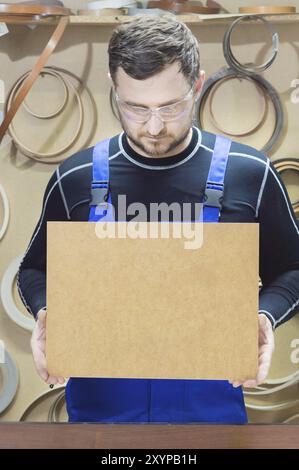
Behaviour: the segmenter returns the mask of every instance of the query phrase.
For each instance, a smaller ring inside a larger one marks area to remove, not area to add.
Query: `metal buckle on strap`
[[[108,187],[99,187],[97,188],[92,188],[91,191],[91,201],[89,205],[90,206],[94,206],[103,205],[107,206],[108,204],[107,200],[108,192]]]
[[[209,188],[207,188],[205,192],[204,203],[205,206],[217,207],[220,209],[222,206],[223,192],[224,191],[215,189]]]
[[[108,181],[106,180],[93,180],[92,183],[92,188],[96,188],[98,184],[106,185],[106,186],[108,185]]]

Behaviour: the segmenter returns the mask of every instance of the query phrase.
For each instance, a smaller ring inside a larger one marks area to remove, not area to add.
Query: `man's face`
[[[121,105],[119,109],[120,121],[125,132],[132,146],[139,153],[154,157],[175,155],[184,149],[184,145],[190,135],[195,101],[200,91],[205,74],[201,71],[201,75],[197,83],[196,88],[190,99],[186,100],[184,103],[185,112],[176,119],[169,122],[165,122],[157,115],[152,114],[146,122],[137,122],[125,115],[121,110]],[[185,97],[191,89],[190,85],[184,76],[179,70],[179,63],[173,63],[160,73],[150,78],[143,80],[136,80],[127,75],[125,71],[119,66],[116,76],[116,91],[120,99],[126,103],[147,108],[152,108],[164,106],[178,101]]]

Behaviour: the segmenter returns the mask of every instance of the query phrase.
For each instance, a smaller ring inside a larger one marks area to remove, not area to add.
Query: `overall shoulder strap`
[[[208,176],[206,184],[203,212],[203,222],[218,222],[221,208],[224,188],[224,181],[229,151],[231,146],[231,140],[223,136],[217,135],[216,138],[212,157]]]
[[[114,220],[112,208],[111,195],[109,191],[109,145],[110,139],[106,139],[96,144],[93,151],[93,178],[91,188],[91,199],[90,206],[89,221],[97,221],[105,217],[105,220]]]

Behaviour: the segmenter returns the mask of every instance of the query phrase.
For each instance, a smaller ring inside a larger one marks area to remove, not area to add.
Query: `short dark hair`
[[[131,77],[138,80],[144,80],[160,72],[168,65],[178,61],[180,66],[180,70],[192,87],[199,76],[200,64],[199,45],[197,40],[188,27],[177,19],[174,15],[166,14],[159,17],[152,15],[143,15],[136,16],[132,21],[121,24],[115,29],[111,37],[108,48],[109,60],[109,69],[112,80],[116,85],[116,74],[118,67],[122,67],[125,72]]]

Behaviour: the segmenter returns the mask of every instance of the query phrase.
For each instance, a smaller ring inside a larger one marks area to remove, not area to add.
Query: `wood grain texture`
[[[0,424],[0,448],[15,449],[23,449],[30,448],[39,449],[43,448],[52,449],[139,449],[143,448],[148,449],[253,449],[299,449],[299,425],[209,425],[191,424],[187,425],[125,424],[121,425],[111,424],[38,424],[15,423],[11,424]]]

